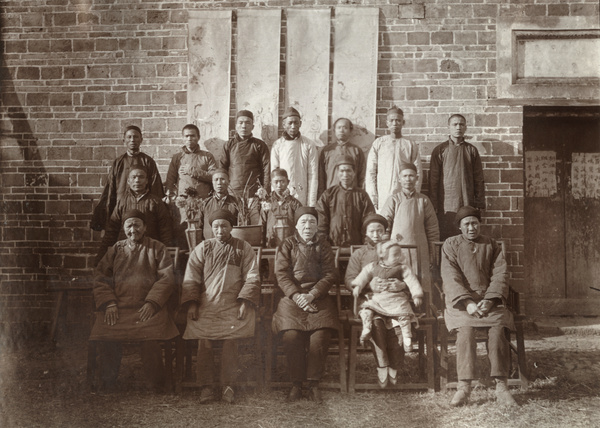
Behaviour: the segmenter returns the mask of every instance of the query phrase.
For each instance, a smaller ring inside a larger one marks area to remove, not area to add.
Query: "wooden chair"
[[[415,312],[419,317],[419,326],[415,328],[418,347],[418,369],[419,381],[410,383],[404,383],[399,379],[397,385],[388,385],[387,389],[408,390],[425,390],[433,392],[436,386],[435,367],[436,350],[434,344],[434,337],[436,326],[436,319],[430,305],[430,293],[425,293],[423,308],[420,309],[424,311],[420,316]],[[349,314],[347,322],[350,326],[349,377],[348,382],[349,392],[353,393],[357,390],[381,390],[375,377],[372,382],[357,382],[356,377],[358,356],[358,352],[371,352],[370,348],[363,346],[359,346],[359,339],[362,329],[362,321],[357,313],[355,301],[354,310]],[[402,245],[403,252],[409,265],[419,280],[421,280],[421,264],[418,247],[414,245]],[[355,251],[362,246],[352,246],[351,255]]]
[[[177,382],[178,376],[173,377],[173,364],[176,360],[177,349],[182,346],[182,340],[180,335],[172,339],[163,341],[162,340],[165,363],[165,391],[169,392],[177,389]],[[87,372],[87,381],[93,391],[97,390],[97,385],[96,381],[98,365],[97,366],[98,346],[98,341],[88,341]],[[173,260],[173,264],[177,286],[176,291],[172,294],[167,303],[170,312],[174,314],[179,298],[179,285],[177,282],[177,269],[181,250],[177,247],[166,247]],[[132,341],[122,342],[123,345],[134,345],[139,342]],[[104,315],[95,311],[92,318]],[[175,371],[179,370],[176,363]]]
[[[507,303],[508,308],[513,312],[515,327],[515,332],[505,329],[510,346],[510,376],[508,382],[509,386],[518,386],[525,390],[528,385],[528,380],[525,349],[524,344],[524,322],[525,318],[520,311],[520,294],[510,287]],[[439,294],[435,300],[439,302],[438,314],[440,357],[439,375],[440,379],[440,387],[442,391],[456,388],[458,381],[450,381],[449,358],[448,350],[450,342],[454,342],[456,335],[450,335],[445,324],[443,313],[445,306],[445,297],[442,284],[441,269],[441,262],[443,242],[435,242],[433,281],[432,292]],[[477,342],[487,342],[487,334],[477,334]],[[504,255],[506,254],[505,242],[497,241]],[[487,333],[483,327],[480,333]]]

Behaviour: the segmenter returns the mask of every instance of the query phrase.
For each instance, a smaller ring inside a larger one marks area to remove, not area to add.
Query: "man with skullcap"
[[[265,142],[257,138],[253,137],[254,119],[253,113],[247,110],[241,110],[236,114],[235,125],[236,132],[234,137],[224,144],[220,158],[220,167],[228,171],[231,189],[235,195],[241,198],[248,197],[254,197],[259,184],[265,187],[268,191],[270,187],[270,160],[269,149]]]
[[[104,230],[121,195],[127,191],[127,182],[130,170],[135,166],[141,167],[145,169],[147,174],[149,192],[157,197],[162,199],[164,196],[162,181],[155,161],[148,155],[140,151],[140,146],[143,140],[140,128],[134,125],[126,126],[123,141],[126,148],[126,153],[114,160],[111,166],[102,195],[94,210],[91,222],[91,229],[98,231]]]
[[[259,303],[260,285],[256,255],[249,243],[231,236],[231,231],[236,217],[227,209],[217,209],[209,214],[208,219],[213,230],[214,238],[204,240],[191,251],[187,265],[183,282],[181,304],[187,311],[187,323],[183,338],[187,340],[198,340],[197,371],[197,381],[202,387],[200,398],[200,403],[207,403],[215,399],[215,392],[226,402],[232,403],[235,398],[233,386],[235,382],[238,369],[238,340],[255,336],[255,310]],[[213,346],[217,341],[222,343],[221,367],[219,377],[215,380],[215,371]],[[217,385],[222,387],[221,391],[214,391]]]
[[[135,208],[123,213],[123,227],[126,238],[110,247],[94,271],[93,288],[94,302],[98,313],[89,340],[97,343],[99,359],[99,378],[101,388],[110,390],[115,386],[122,356],[121,343],[130,341],[141,342],[141,356],[146,380],[158,391],[162,390],[164,383],[164,365],[159,341],[172,339],[179,334],[166,305],[169,298],[175,290],[173,263],[166,247],[158,241],[146,236],[146,215]]]
[[[507,264],[501,248],[495,240],[479,233],[481,216],[478,209],[470,206],[463,206],[457,210],[455,224],[462,234],[447,239],[442,247],[441,270],[446,307],[444,318],[449,332],[456,331],[456,352],[458,383],[457,390],[451,402],[451,406],[459,406],[467,403],[471,392],[471,381],[480,377],[476,374],[477,344],[475,338],[475,328],[487,329],[487,351],[491,369],[491,377],[495,379],[498,404],[513,406],[517,404],[508,389],[507,379],[510,367],[510,351],[505,329],[515,330],[513,316],[506,304],[509,292]]]
[[[294,107],[288,107],[285,111],[282,118],[282,125],[284,129],[283,135],[273,143],[271,150],[271,170],[282,168],[288,172],[290,194],[303,205],[310,206],[315,206],[317,200],[318,180],[318,151],[314,142],[300,133],[302,123],[299,112]]]
[[[387,110],[387,126],[389,131],[388,135],[377,138],[373,143],[367,158],[365,187],[376,209],[379,213],[389,197],[401,188],[400,181],[400,164],[413,164],[416,168],[417,181],[415,186],[418,193],[421,189],[422,177],[422,169],[419,146],[410,140],[403,137],[402,130],[405,123],[403,110],[395,106]]]
[[[339,183],[328,189],[322,194],[317,204],[317,211],[319,215],[319,232],[328,237],[332,245],[345,247],[353,245],[359,245],[363,243],[363,237],[360,226],[367,215],[375,212],[373,205],[366,191],[353,185],[355,178],[355,159],[349,156],[341,156],[335,162]]]

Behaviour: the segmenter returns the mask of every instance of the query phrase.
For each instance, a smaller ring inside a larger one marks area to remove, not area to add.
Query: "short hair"
[[[386,116],[391,114],[394,113],[404,116],[404,111],[395,105],[394,105],[389,109],[387,110],[386,115]]]
[[[137,164],[131,167],[127,176],[128,177],[130,176],[132,172],[138,170],[144,172],[147,178],[148,176],[149,175],[147,170],[143,165]]]
[[[140,136],[142,136],[142,132],[140,128],[138,126],[132,125],[130,125],[126,127],[124,132],[123,135],[125,136],[128,131],[130,130],[134,130],[140,134]]]
[[[459,114],[454,114],[450,116],[448,120],[448,124],[450,124],[450,121],[454,118],[461,118],[465,123],[466,125],[466,119],[463,115]]]
[[[354,126],[351,120],[347,118],[343,117],[336,119],[333,125],[334,130],[336,125],[339,121],[343,120],[346,120],[349,124],[350,130],[352,131]]]
[[[271,173],[271,177],[272,179],[276,177],[283,177],[287,180],[289,181],[289,177],[287,172],[285,169],[281,168],[275,168]]]
[[[182,134],[186,129],[189,129],[194,130],[197,134],[199,138],[200,136],[200,131],[198,127],[196,125],[192,124],[188,124],[184,126],[182,130]]]

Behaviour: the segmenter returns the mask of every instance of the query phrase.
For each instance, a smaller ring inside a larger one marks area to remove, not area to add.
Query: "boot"
[[[514,406],[518,406],[517,402],[514,399],[512,395],[509,390],[508,385],[507,378],[503,377],[502,378],[498,377],[499,378],[495,378],[496,384],[496,395],[498,404],[511,407]]]
[[[455,407],[461,406],[467,404],[471,391],[471,380],[459,380],[457,390],[450,403],[450,406]]]

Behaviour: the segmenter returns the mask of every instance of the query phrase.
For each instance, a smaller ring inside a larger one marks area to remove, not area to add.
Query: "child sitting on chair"
[[[382,316],[392,318],[393,324],[400,326],[403,338],[403,347],[406,352],[412,352],[412,335],[411,324],[418,321],[412,309],[410,302],[411,295],[416,306],[420,308],[423,298],[423,290],[417,278],[405,263],[400,243],[389,241],[379,245],[379,262],[372,262],[365,266],[357,277],[352,281],[353,289],[353,294],[357,299],[370,283],[371,292],[366,293],[364,301],[360,305],[359,314],[363,323],[363,328],[360,339],[361,344],[370,339],[373,319],[376,314]]]

